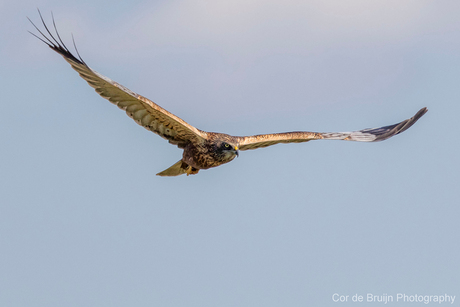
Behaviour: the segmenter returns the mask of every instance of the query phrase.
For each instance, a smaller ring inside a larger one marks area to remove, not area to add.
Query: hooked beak
[[[234,146],[236,147],[234,148],[235,150],[235,152],[237,156],[238,158],[239,156],[238,146]]]

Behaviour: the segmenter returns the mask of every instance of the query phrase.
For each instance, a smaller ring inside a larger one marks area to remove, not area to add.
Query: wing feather
[[[297,131],[295,132],[280,133],[270,134],[266,134],[250,136],[242,137],[237,137],[238,141],[238,147],[241,151],[254,149],[266,147],[277,144],[282,143],[299,143],[322,138],[319,133],[311,132],[303,132]]]
[[[320,133],[316,132],[292,132],[272,134],[267,134],[241,137],[237,137],[239,149],[243,151],[265,147],[281,143],[295,143],[306,142],[312,140],[323,139],[342,140],[368,142],[375,142],[385,140],[406,130],[410,127],[428,111],[427,108],[421,108],[414,116],[399,123],[392,125],[376,128],[365,129],[357,131],[349,132]]]
[[[192,126],[180,118],[169,112],[143,96],[139,95],[120,84],[104,76],[93,70],[82,60],[77,51],[78,58],[72,54],[62,41],[56,28],[53,17],[53,24],[58,40],[53,35],[49,30],[44,21],[39,10],[42,22],[49,37],[30,21],[44,39],[32,33],[35,36],[45,43],[56,52],[60,54],[83,79],[101,96],[117,106],[121,109],[126,111],[127,115],[133,119],[136,123],[166,139],[171,143],[176,145],[181,148],[184,148],[188,142],[193,141],[199,143],[203,142],[207,137],[207,133]]]

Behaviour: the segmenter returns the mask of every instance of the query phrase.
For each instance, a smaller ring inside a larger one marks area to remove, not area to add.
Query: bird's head
[[[217,153],[220,157],[221,159],[230,161],[231,160],[235,158],[235,156],[239,156],[238,148],[237,144],[233,144],[230,142],[224,141],[219,143],[215,145],[217,145]]]

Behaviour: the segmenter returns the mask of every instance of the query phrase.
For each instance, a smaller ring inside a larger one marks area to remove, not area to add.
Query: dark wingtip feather
[[[52,49],[66,58],[74,62],[87,66],[81,57],[76,46],[75,41],[72,34],[73,43],[78,56],[78,58],[73,55],[64,43],[59,34],[52,11],[51,13],[53,26],[56,33],[57,39],[51,32],[46,24],[42,15],[39,9],[37,8],[41,21],[48,35],[45,35],[43,31],[42,31],[33,23],[31,19],[27,17],[27,18],[34,27],[42,37],[39,36],[29,31],[28,32],[46,44]]]
[[[374,141],[380,141],[385,140],[393,136],[401,133],[405,131],[417,122],[417,121],[429,110],[425,107],[421,109],[412,117],[399,123],[393,125],[372,129],[365,129],[360,132],[369,133],[375,135],[376,137]]]
[[[409,128],[423,116],[423,115],[429,110],[425,107],[421,109],[412,117],[396,124],[386,126],[377,128],[370,128],[352,132],[325,133],[321,133],[321,136],[325,139],[347,140],[350,141],[373,142],[382,141],[387,139],[393,136],[403,132]]]
[[[72,35],[72,39],[74,47],[78,56],[80,61],[85,65],[87,66],[86,64],[80,55],[77,47],[75,42],[73,34],[70,35]]]

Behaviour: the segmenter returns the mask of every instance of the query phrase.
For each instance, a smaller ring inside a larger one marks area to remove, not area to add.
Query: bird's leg
[[[186,169],[186,172],[187,176],[197,174],[199,171],[199,169],[195,169],[194,167],[190,166],[189,165]]]

